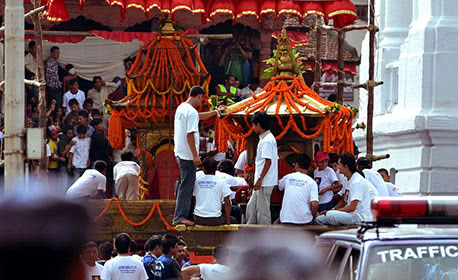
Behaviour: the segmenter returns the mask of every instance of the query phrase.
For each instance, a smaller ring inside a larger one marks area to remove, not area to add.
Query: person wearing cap
[[[319,207],[318,211],[320,212],[331,209],[335,204],[333,199],[334,191],[340,191],[340,185],[336,174],[332,168],[328,167],[329,156],[326,152],[322,151],[318,151],[315,157],[318,167],[314,171],[314,178],[318,186],[319,192]]]
[[[94,87],[88,91],[88,93],[87,97],[93,100],[93,108],[98,110],[103,114],[105,107],[104,108],[105,101],[111,93],[119,87],[117,83],[112,82],[108,81],[104,82],[100,76],[94,76],[93,79],[93,83]]]
[[[373,221],[371,210],[371,202],[374,197],[378,195],[377,191],[373,185],[358,172],[355,159],[352,154],[345,153],[340,156],[338,162],[338,169],[348,180],[348,186],[343,197],[335,207],[329,210],[322,211],[315,221],[317,224],[326,225],[353,225]]]

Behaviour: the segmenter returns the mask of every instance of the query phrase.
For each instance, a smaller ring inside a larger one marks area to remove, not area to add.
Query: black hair
[[[337,96],[334,92],[333,94],[330,94],[327,99],[328,99],[328,101],[332,102],[336,102],[337,98]]]
[[[106,241],[102,243],[101,243],[98,248],[101,259],[105,260],[109,260],[111,258],[113,250],[113,246],[111,242]]]
[[[102,119],[98,118],[94,119],[93,119],[91,123],[92,126],[94,127],[103,122]]]
[[[230,77],[231,79],[231,77],[235,79],[235,76],[229,74],[224,77],[224,81],[227,81]]]
[[[92,104],[93,106],[94,102],[91,98],[87,98],[87,100],[86,98],[83,104],[83,108],[86,104]]]
[[[71,107],[73,105],[78,105],[79,107],[79,103],[77,99],[75,98],[73,98],[69,100],[69,106]]]
[[[235,175],[235,169],[233,164],[231,160],[226,159],[219,162],[219,164],[217,166],[217,170],[219,171],[230,175],[233,176]]]
[[[97,160],[94,164],[94,169],[95,169],[101,172],[105,170],[106,170],[107,166],[106,162],[102,160]]]
[[[204,95],[205,93],[204,89],[200,86],[193,86],[190,90],[189,95],[192,97],[197,97],[199,95]]]
[[[83,125],[79,125],[77,128],[77,134],[86,134],[87,132],[87,127]]]
[[[67,64],[65,67],[65,69],[67,72],[71,69],[75,67],[71,64]]]
[[[342,165],[346,165],[350,169],[351,173],[353,173],[357,172],[356,162],[354,157],[352,154],[348,153],[344,153],[339,156],[340,162],[341,160]]]
[[[336,163],[338,162],[339,156],[335,153],[329,153],[328,155],[329,157],[329,161],[327,162],[332,163]]]
[[[94,84],[96,81],[97,80],[103,81],[102,80],[101,76],[94,76],[93,79]]]
[[[30,41],[28,44],[28,48],[30,49],[36,46],[36,42],[34,41]]]
[[[176,236],[169,234],[165,234],[162,238],[161,242],[161,246],[163,253],[163,254],[167,254],[171,251],[170,250],[174,248],[178,242],[178,238]]]
[[[360,171],[364,170],[365,169],[371,169],[372,167],[371,161],[366,157],[359,157],[357,161],[357,166]]]
[[[310,168],[311,160],[309,156],[305,154],[298,154],[296,160],[296,161],[300,168],[308,170]]]
[[[52,54],[55,50],[59,50],[59,47],[57,46],[52,46],[54,47],[51,47],[50,51]]]
[[[89,115],[87,111],[82,110],[78,112],[78,116],[81,116],[87,119],[89,118]]]
[[[390,175],[387,169],[383,168],[381,168],[377,170],[378,173],[383,172],[385,172],[388,177]]]
[[[203,164],[203,168],[206,174],[213,174],[216,172],[217,168],[218,165],[216,160],[215,159],[211,157],[208,157],[203,161],[202,166]]]
[[[34,75],[35,77],[35,73],[27,70],[25,70],[25,79],[30,80],[31,80]]]
[[[91,112],[92,115],[101,115],[101,114],[100,110],[96,109],[92,109]]]
[[[133,254],[136,253],[137,249],[137,245],[135,241],[136,240],[133,240],[131,239],[129,247],[130,248],[130,252]]]
[[[119,254],[127,254],[129,251],[131,238],[130,237],[127,233],[119,233],[115,239],[115,246]]]
[[[255,125],[259,123],[262,129],[267,130],[271,129],[270,128],[270,121],[269,117],[266,112],[262,111],[259,111],[255,113],[252,118],[251,121]]]
[[[71,87],[73,85],[75,85],[73,84],[78,83],[78,80],[76,79],[72,79],[72,81],[71,79],[69,83]]]
[[[253,77],[249,83],[253,85],[259,85],[260,83],[260,79],[256,77],[254,77],[254,79]]]
[[[71,130],[73,132],[74,131],[73,127],[69,126],[65,126],[63,129],[64,134],[69,130]]]
[[[127,152],[123,152],[121,155],[121,160],[124,161],[131,161],[133,160],[133,156],[132,152],[128,151]]]
[[[86,249],[91,248],[97,248],[97,244],[96,243],[91,241],[92,242],[88,242],[83,245],[83,250],[82,248],[83,253]]]
[[[186,246],[186,243],[183,241],[185,240],[179,239],[177,243],[178,246]]]
[[[153,251],[157,246],[161,246],[161,236],[159,235],[153,235],[145,244],[144,249],[146,252],[151,251]]]

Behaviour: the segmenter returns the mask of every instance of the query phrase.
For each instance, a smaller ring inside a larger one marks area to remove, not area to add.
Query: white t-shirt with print
[[[255,161],[255,179],[255,184],[260,177],[265,164],[267,158],[271,160],[271,165],[269,169],[262,182],[262,186],[272,187],[278,185],[278,158],[277,143],[274,136],[270,131],[267,131],[260,135],[259,136],[260,139],[258,143]]]
[[[240,154],[235,165],[234,166],[235,169],[238,169],[244,171],[245,167],[247,164],[247,150],[245,150],[240,153]]]
[[[195,207],[194,214],[200,217],[220,217],[222,214],[221,210],[222,206],[222,200],[226,197],[231,195],[231,191],[229,187],[223,178],[215,175],[205,175],[196,180],[194,189],[193,194],[196,198],[196,203]]]
[[[283,223],[290,223],[301,224],[310,223],[313,219],[313,217],[310,206],[311,201],[318,201],[318,187],[315,181],[307,175],[300,172],[296,172],[287,175],[282,178],[279,183],[279,190],[285,190],[280,215],[280,221]]]
[[[368,169],[364,169],[362,172],[364,173],[365,179],[369,181],[377,190],[379,195],[383,197],[390,196],[386,183],[378,172]]]
[[[219,264],[199,264],[200,272],[201,279],[206,280],[218,280],[227,278],[230,270],[229,267]]]
[[[144,268],[143,263],[134,258],[130,256],[118,256],[111,259],[106,262],[102,271],[101,280],[144,280],[148,279],[146,272]]]
[[[197,154],[199,153],[199,116],[197,111],[191,104],[184,102],[177,107],[174,122],[174,150],[175,156],[183,160],[193,160],[193,156],[187,140],[187,133],[193,133]]]
[[[398,197],[401,196],[401,195],[398,188],[393,184],[390,182],[386,182],[386,185],[390,196],[394,197]]]
[[[371,211],[371,202],[378,193],[375,187],[367,180],[356,171],[352,176],[349,181],[349,191],[347,204],[350,204],[353,200],[358,200],[359,202],[354,212],[356,214],[360,217],[362,221],[372,221],[373,219]]]
[[[71,141],[75,141],[75,145],[74,145],[70,148],[70,152],[73,154],[72,163],[73,167],[78,168],[87,168],[87,162],[89,159],[89,152],[90,148],[91,138],[87,137],[83,139],[81,139],[78,137],[74,137]]]
[[[98,190],[106,191],[106,177],[97,170],[95,169],[89,169],[84,172],[82,176],[77,179],[66,192],[66,197],[70,199],[74,199],[79,198],[90,196],[91,197],[95,197]]]
[[[86,272],[86,279],[88,280],[101,279],[95,277],[100,277],[103,269],[103,266],[98,263],[95,264],[95,266],[90,266],[85,263],[84,264]]]
[[[336,174],[332,168],[328,167],[327,167],[321,171],[318,168],[314,170],[314,178],[320,190],[327,187],[332,186],[333,182],[338,181]],[[319,204],[323,204],[328,203],[333,199],[333,193],[332,191],[328,191],[322,195],[319,195]]]

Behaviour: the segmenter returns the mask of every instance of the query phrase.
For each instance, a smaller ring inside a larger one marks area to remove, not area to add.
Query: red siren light
[[[426,196],[424,197],[405,197],[377,198],[372,201],[371,206],[374,217],[377,223],[389,223],[393,224],[397,223],[440,224],[458,224],[458,196]]]

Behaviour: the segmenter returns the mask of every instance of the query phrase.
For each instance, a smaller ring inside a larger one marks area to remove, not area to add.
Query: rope
[[[121,215],[126,222],[133,226],[141,226],[145,224],[146,222],[150,220],[153,214],[156,209],[162,222],[169,230],[176,231],[176,228],[169,224],[165,219],[163,215],[158,202],[155,202],[152,207],[149,213],[145,219],[139,222],[134,222],[129,219],[122,208],[120,202],[118,198],[111,198],[105,207],[100,214],[93,218],[92,221],[95,222],[102,218],[108,210],[110,206],[113,201],[116,203]]]

